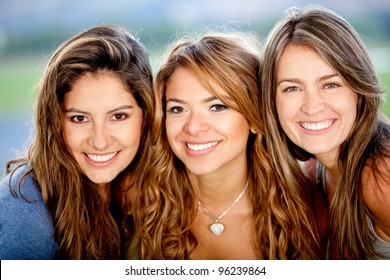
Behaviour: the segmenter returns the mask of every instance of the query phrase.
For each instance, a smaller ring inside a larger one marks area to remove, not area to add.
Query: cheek
[[[126,143],[128,144],[126,145],[132,147],[136,146],[137,150],[140,143],[142,132],[142,121],[137,122],[139,123],[135,123],[129,126],[127,126],[121,129],[116,129],[116,131],[121,134],[116,135],[118,139],[121,139],[121,142]]]
[[[289,137],[293,137],[291,130],[295,130],[295,126],[291,126],[294,121],[295,117],[298,113],[299,109],[296,108],[298,107],[293,105],[295,104],[290,100],[285,99],[287,98],[276,98],[275,103],[277,118],[276,122],[278,122],[282,129]]]
[[[179,136],[183,129],[183,126],[181,121],[177,119],[171,119],[167,118],[165,122],[166,134],[168,142],[173,152],[176,156],[180,156],[180,151],[181,145],[177,140]]]
[[[351,97],[349,102],[347,103],[350,104],[351,104],[351,111],[353,112],[354,116],[355,120],[356,119],[357,111],[358,102],[358,98],[357,94],[354,93]]]
[[[357,108],[355,107],[350,106],[348,111],[348,106],[343,107],[345,108],[339,108],[345,112],[340,114],[342,114],[342,118],[344,119],[346,127],[345,131],[350,131],[354,125],[356,121],[357,115]],[[341,110],[340,112],[342,112]]]
[[[230,117],[225,119],[223,118],[214,122],[215,129],[219,134],[224,135],[228,138],[234,139],[240,143],[245,146],[247,145],[248,138],[250,131],[250,125],[247,119],[243,115],[239,114],[235,114]]]
[[[275,101],[275,105],[277,114],[280,122],[283,123],[284,121],[288,116],[288,110],[289,106],[288,106],[283,98],[279,98],[277,97]]]
[[[334,102],[334,104],[337,104],[340,115],[344,116],[348,116],[349,122],[350,122],[352,126],[354,122],[355,124],[357,113],[357,109],[358,97],[356,93],[352,92],[349,92],[344,95],[345,96],[344,100],[342,100],[338,102]]]
[[[177,119],[173,119],[167,118],[165,122],[165,126],[166,130],[167,138],[169,140],[173,138],[178,134],[181,129],[180,130],[181,125],[179,121]]]
[[[78,142],[80,142],[77,140],[79,136],[80,138],[81,133],[77,133],[68,125],[64,124],[63,126],[63,130],[62,135],[63,135],[63,139],[65,143],[70,150],[74,149]]]

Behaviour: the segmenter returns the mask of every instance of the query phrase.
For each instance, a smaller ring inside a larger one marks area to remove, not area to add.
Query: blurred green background
[[[169,1],[159,0],[123,0],[111,1],[99,0],[69,1],[51,0],[0,0],[0,129],[1,133],[0,144],[0,179],[4,173],[4,165],[8,159],[23,154],[29,143],[32,129],[32,112],[36,87],[46,63],[52,52],[65,40],[79,32],[94,25],[106,23],[119,24],[136,33],[149,50],[154,71],[158,68],[161,55],[168,43],[182,33],[195,31],[210,25],[227,25],[238,29],[255,31],[262,40],[282,14],[284,10],[292,6],[302,7],[308,5],[319,4],[332,9],[347,19],[363,37],[369,49],[383,88],[388,93],[390,89],[390,1],[382,0],[363,0],[347,1],[331,0],[325,1],[289,0],[276,0],[271,2],[264,0],[173,0]],[[385,104],[384,111],[390,116],[390,97]]]

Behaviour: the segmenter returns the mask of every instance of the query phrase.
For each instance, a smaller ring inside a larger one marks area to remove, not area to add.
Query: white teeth
[[[321,130],[330,127],[333,123],[334,122],[329,120],[327,121],[316,123],[305,123],[301,122],[301,126],[306,129],[309,130]]]
[[[187,143],[187,147],[191,150],[197,151],[202,150],[208,149],[209,148],[214,146],[219,142],[209,142],[211,143],[201,144],[191,144]]]
[[[114,152],[114,153],[103,155],[99,155],[87,154],[88,158],[95,162],[105,162],[113,158],[117,153],[118,152]]]

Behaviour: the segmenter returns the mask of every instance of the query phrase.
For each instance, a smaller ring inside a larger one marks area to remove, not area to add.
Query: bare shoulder
[[[363,170],[362,177],[362,191],[365,203],[369,209],[374,215],[376,217],[374,224],[375,229],[380,236],[385,240],[389,242],[390,240],[390,158],[386,158],[382,160],[377,160],[373,166],[372,161],[368,161]]]
[[[367,163],[363,169],[362,177],[363,193],[367,195],[371,195],[375,194],[381,196],[388,194],[390,194],[390,158],[385,158],[380,160],[376,160],[373,165],[372,160],[368,160]]]

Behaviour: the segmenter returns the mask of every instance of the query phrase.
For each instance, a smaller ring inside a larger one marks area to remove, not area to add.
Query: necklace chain
[[[206,209],[204,205],[199,201],[198,200],[198,205],[201,207],[205,214],[211,218],[214,222],[214,223],[218,223],[221,218],[226,215],[231,208],[239,201],[245,192],[248,186],[249,181],[247,181],[246,184],[241,192],[231,205],[228,207],[226,209],[223,213],[216,218],[214,216],[210,211]]]

